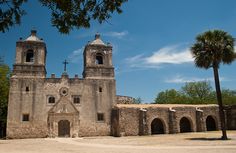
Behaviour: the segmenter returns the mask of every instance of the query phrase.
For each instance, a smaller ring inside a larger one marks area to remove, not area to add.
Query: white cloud
[[[212,77],[203,78],[195,77],[186,77],[179,75],[175,75],[177,76],[170,78],[168,78],[164,81],[167,83],[183,83],[194,82],[203,81],[207,81],[214,82],[214,78]],[[220,77],[220,81],[227,81],[227,79],[223,77]]]
[[[74,50],[68,57],[68,58],[71,63],[79,63],[82,59],[82,53],[84,49],[84,47],[81,48],[76,50]]]
[[[126,59],[126,63],[129,64],[130,67],[143,68],[159,68],[165,64],[177,64],[192,63],[194,60],[188,47],[183,48],[182,49],[180,45],[174,45],[172,46],[167,46],[160,49],[155,52],[150,56],[145,56],[142,54],[136,55],[132,57]]]
[[[162,48],[155,52],[149,57],[148,57],[145,59],[147,63],[154,64],[179,64],[186,63],[194,61],[193,60],[190,50],[187,48],[181,49],[177,46],[169,46]]]
[[[117,32],[113,31],[114,32],[109,32],[102,34],[105,36],[114,37],[120,39],[127,35],[128,35],[128,31]]]
[[[138,61],[143,61],[144,60],[143,55],[144,54],[138,54],[140,55],[136,55],[132,57],[124,59],[129,63],[134,63]]]

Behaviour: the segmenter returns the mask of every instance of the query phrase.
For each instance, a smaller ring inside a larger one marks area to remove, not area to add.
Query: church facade
[[[112,107],[115,105],[116,87],[114,76],[114,68],[112,64],[112,47],[103,43],[98,34],[95,39],[95,40],[86,45],[84,52],[84,65],[83,78],[79,78],[76,76],[70,79],[65,71],[60,78],[55,78],[54,74],[50,78],[46,78],[46,56],[47,52],[46,45],[43,41],[36,36],[36,31],[31,31],[31,35],[25,40],[19,40],[16,44],[16,52],[15,63],[13,66],[13,72],[10,83],[9,103],[7,129],[7,137],[12,138],[39,137],[48,137],[63,136],[70,137],[104,135],[110,135],[110,116]]]
[[[26,40],[21,39],[16,42],[16,51],[15,62],[13,66],[13,73],[10,80],[10,86],[8,110],[7,133],[7,138],[26,138],[49,137],[71,137],[111,135],[116,136],[141,135],[204,131],[220,129],[220,124],[217,105],[180,105],[126,104],[119,104],[125,102],[130,97],[120,97],[116,96],[116,84],[114,71],[114,67],[112,63],[112,46],[103,42],[98,34],[95,35],[95,39],[86,45],[83,53],[84,59],[84,64],[83,77],[79,78],[76,74],[74,78],[70,78],[65,71],[59,79],[52,74],[50,78],[46,78],[46,57],[47,51],[45,42],[36,36],[36,31],[32,30],[30,35]]]

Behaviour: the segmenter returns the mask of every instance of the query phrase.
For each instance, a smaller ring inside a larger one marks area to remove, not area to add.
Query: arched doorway
[[[189,132],[193,131],[191,129],[191,124],[188,118],[184,117],[182,118],[181,119],[179,125],[180,123],[180,133]]]
[[[208,116],[206,119],[206,125],[207,131],[215,131],[216,129],[216,123],[213,117],[212,116]]]
[[[60,120],[58,123],[58,136],[61,137],[70,137],[70,122],[67,120]]]
[[[152,121],[151,126],[151,134],[164,134],[164,127],[163,123],[160,119],[156,118]]]

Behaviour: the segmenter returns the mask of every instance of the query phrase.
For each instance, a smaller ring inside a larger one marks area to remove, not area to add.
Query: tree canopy
[[[58,29],[60,33],[68,34],[74,27],[78,29],[83,28],[89,28],[90,26],[91,20],[95,20],[101,23],[105,21],[110,18],[112,13],[117,12],[118,14],[122,13],[121,5],[129,0],[39,0],[42,6],[47,7],[51,12],[51,24]],[[20,25],[22,16],[26,14],[26,11],[22,9],[22,5],[28,1],[26,0],[11,0],[13,1],[5,0],[0,0],[0,7],[1,5],[0,14],[0,31],[5,32],[14,25]]]
[[[159,92],[154,103],[163,104],[215,104],[217,103],[216,98],[216,93],[213,89],[209,82],[205,81],[202,81],[198,82],[189,82],[182,86],[180,90],[171,89]],[[228,105],[236,104],[236,90],[224,89],[222,91],[222,97],[225,104]]]
[[[220,30],[211,30],[201,34],[200,34],[196,37],[196,41],[194,45],[191,47],[191,51],[194,58],[195,65],[200,68],[204,68],[207,69],[213,67],[219,68],[220,64],[221,63],[225,64],[229,64],[233,62],[235,60],[234,43],[235,40],[231,35],[224,31]]]
[[[212,97],[213,95],[212,88],[209,82],[205,81],[201,81],[199,82],[192,82],[186,83],[182,88],[181,87],[183,96],[187,96],[185,97],[190,101],[188,102],[195,103],[207,103],[211,102],[211,103],[216,99]]]
[[[167,90],[160,92],[157,96],[155,100],[155,103],[162,104],[173,104],[184,103],[186,102],[185,98],[183,94],[181,94],[181,92],[174,89],[170,89],[168,90]]]

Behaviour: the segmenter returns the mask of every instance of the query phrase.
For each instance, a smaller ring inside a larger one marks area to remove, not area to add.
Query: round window
[[[64,87],[63,86],[60,90],[60,94],[63,96],[67,96],[68,94],[68,88]]]

